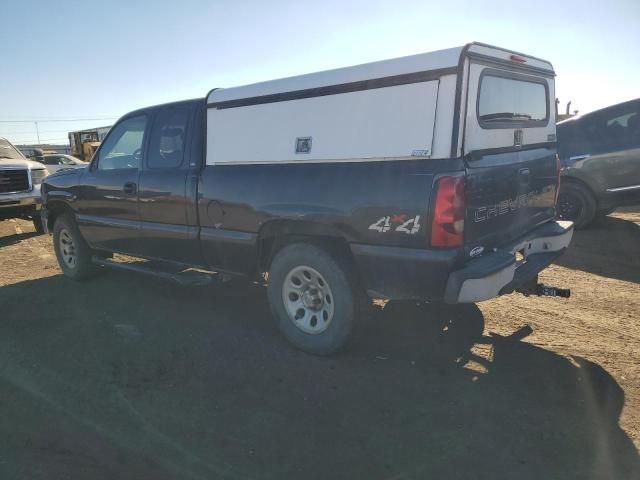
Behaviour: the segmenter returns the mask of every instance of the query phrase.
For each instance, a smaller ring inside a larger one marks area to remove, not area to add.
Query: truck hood
[[[82,171],[87,167],[85,166],[68,166],[70,167],[63,168],[52,173],[48,176],[57,176],[72,175],[76,174],[80,171]]]
[[[72,175],[77,175],[81,172],[87,167],[82,166],[81,167],[71,168],[65,168],[49,174],[44,180],[45,184],[46,182],[55,178]]]
[[[0,169],[5,168],[28,168],[36,170],[37,169],[44,169],[45,167],[44,165],[38,162],[25,159],[10,159],[0,158]]]

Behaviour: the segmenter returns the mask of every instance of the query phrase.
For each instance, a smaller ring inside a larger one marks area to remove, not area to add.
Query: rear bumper
[[[515,241],[494,251],[465,262],[459,250],[425,250],[352,244],[351,248],[369,296],[390,299],[443,300],[448,303],[470,303],[483,301],[514,290],[526,284],[564,252],[570,243],[573,232],[573,222],[555,221],[542,225]],[[516,260],[516,251],[524,255],[522,260]]]
[[[571,240],[573,232],[573,223],[566,221],[556,221],[545,224],[530,232],[518,240],[468,263],[465,268],[452,272],[448,279],[444,297],[446,303],[472,303],[490,299],[502,294],[511,292],[518,288],[523,287],[541,271],[549,265],[566,250]],[[515,259],[517,251],[521,253],[523,258],[519,260]]]

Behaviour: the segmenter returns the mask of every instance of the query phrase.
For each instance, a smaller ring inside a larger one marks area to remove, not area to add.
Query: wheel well
[[[52,232],[55,222],[55,220],[61,215],[68,212],[73,214],[73,209],[69,205],[64,202],[60,201],[54,201],[47,204],[48,215],[47,220],[47,228]]]
[[[352,254],[347,241],[338,231],[331,227],[313,222],[299,221],[272,221],[265,225],[259,233],[258,245],[259,265],[261,271],[268,271],[271,263],[276,254],[284,247],[293,243],[310,243],[322,248],[335,255],[353,260]]]
[[[584,187],[593,198],[597,205],[599,204],[599,200],[598,196],[594,192],[594,191],[589,184],[582,180],[573,176],[561,176],[560,191],[561,193],[563,184],[572,183]]]

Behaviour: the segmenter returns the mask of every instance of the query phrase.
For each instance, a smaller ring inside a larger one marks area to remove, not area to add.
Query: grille
[[[28,191],[29,187],[28,170],[4,170],[0,169],[0,194],[4,193],[15,192]]]

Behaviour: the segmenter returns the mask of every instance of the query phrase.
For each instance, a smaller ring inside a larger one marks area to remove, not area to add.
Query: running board
[[[207,286],[228,281],[230,277],[224,274],[212,272],[206,272],[190,269],[186,269],[176,273],[171,273],[134,263],[128,263],[115,261],[111,259],[94,256],[92,258],[92,264],[108,268],[127,271],[144,274],[165,280],[172,281],[183,287],[194,286]]]

